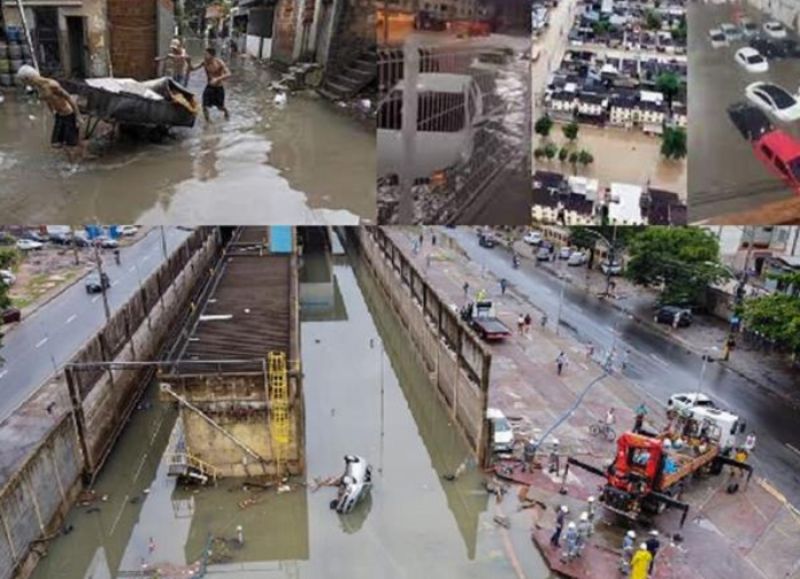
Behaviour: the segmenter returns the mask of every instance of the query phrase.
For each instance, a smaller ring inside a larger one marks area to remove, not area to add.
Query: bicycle
[[[610,442],[616,441],[616,433],[613,428],[600,419],[597,422],[589,425],[589,431],[592,436],[596,437],[602,435]]]

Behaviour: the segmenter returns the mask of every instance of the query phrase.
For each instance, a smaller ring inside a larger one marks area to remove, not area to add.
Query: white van
[[[403,96],[406,82],[400,81],[379,104],[377,118],[377,165],[379,177],[411,173],[412,178],[425,178],[469,159],[473,151],[475,130],[484,121],[483,94],[476,81],[469,75],[445,73],[420,73],[417,81],[418,100],[417,129],[415,143],[415,158],[412,168],[407,165],[402,134]]]
[[[492,427],[490,432],[493,452],[510,452],[513,450],[514,438],[513,428],[503,412],[495,408],[488,408],[486,414]]]

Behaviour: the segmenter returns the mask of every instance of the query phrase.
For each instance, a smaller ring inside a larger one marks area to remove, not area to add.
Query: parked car
[[[536,254],[536,261],[549,261],[551,258],[551,253],[548,247],[540,247]]]
[[[718,48],[728,46],[729,42],[726,36],[721,29],[712,29],[708,31],[711,44],[713,48]]]
[[[139,230],[139,226],[133,225],[123,225],[116,228],[120,235],[125,236],[132,236],[136,234]]]
[[[513,429],[510,423],[503,413],[503,412],[495,408],[488,408],[486,414],[487,418],[491,425],[492,447],[493,452],[510,452],[513,450],[514,436]]]
[[[91,242],[86,234],[82,232],[77,232],[73,235],[72,239],[72,243],[79,247],[87,247],[91,246],[92,242]]]
[[[783,39],[787,37],[787,33],[786,29],[780,22],[774,21],[769,21],[763,24],[763,29],[766,35],[774,39]]]
[[[601,270],[603,274],[608,275],[617,276],[622,274],[623,268],[621,263],[617,261],[611,262],[606,260],[601,263]]]
[[[478,127],[485,122],[483,107],[483,94],[475,79],[471,75],[433,72],[419,74],[417,82],[419,116],[415,141],[415,155],[413,166],[409,166],[405,154],[402,132],[403,98],[406,82],[400,81],[378,105],[377,120],[377,160],[378,176],[384,176],[401,173],[417,178],[425,178],[468,160],[473,154],[475,133]]]
[[[4,310],[0,313],[0,323],[5,324],[13,323],[21,321],[21,311],[17,308],[10,307]]]
[[[679,327],[688,327],[693,321],[691,310],[677,306],[665,305],[667,306],[661,306],[654,317],[654,321],[657,323],[667,324]]]
[[[525,243],[533,246],[540,245],[543,240],[541,232],[536,231],[530,231],[524,236],[523,240]]]
[[[4,269],[0,269],[0,281],[7,286],[12,286],[16,281],[16,276],[10,270]]]
[[[716,408],[716,404],[707,396],[701,393],[679,393],[671,396],[667,403],[668,410],[685,411],[695,407]]]
[[[780,120],[786,122],[792,122],[800,119],[800,102],[792,95],[787,91],[778,85],[766,82],[756,82],[747,86],[745,90],[745,94],[748,100],[756,106]]]
[[[582,266],[588,262],[588,256],[585,252],[581,251],[574,251],[569,257],[567,264],[569,266]]]
[[[101,247],[105,249],[115,249],[119,247],[119,242],[115,239],[105,236],[95,238],[94,242]]]
[[[71,234],[64,232],[57,232],[49,235],[49,241],[56,245],[67,245],[71,244],[72,240]]]
[[[564,260],[568,260],[570,257],[572,253],[572,249],[568,246],[564,246],[559,250],[558,257],[559,259]]]
[[[36,241],[29,239],[19,239],[15,244],[17,248],[22,251],[26,251],[37,250],[42,249],[44,245],[42,242]]]
[[[87,278],[85,282],[85,288],[88,294],[102,293],[104,289],[108,289],[111,284],[108,275],[104,272],[101,276],[96,273],[91,273]]]
[[[800,192],[800,142],[789,134],[779,130],[772,130],[759,137],[753,144],[753,150],[756,157],[775,175],[781,179],[796,192]]]
[[[20,238],[23,239],[30,240],[42,243],[48,242],[48,237],[35,230],[27,230],[20,235]]]
[[[753,37],[757,35],[759,31],[758,25],[750,19],[746,17],[741,18],[739,22],[742,33],[745,37]]]
[[[742,33],[739,28],[735,25],[731,23],[724,23],[720,25],[720,30],[725,34],[727,41],[736,41],[742,39]]]
[[[482,233],[479,237],[479,245],[486,248],[492,248],[496,246],[497,242],[493,235],[486,233]]]
[[[736,62],[746,70],[751,73],[763,73],[768,71],[769,67],[767,59],[763,56],[755,49],[751,47],[743,47],[736,52],[735,57]]]

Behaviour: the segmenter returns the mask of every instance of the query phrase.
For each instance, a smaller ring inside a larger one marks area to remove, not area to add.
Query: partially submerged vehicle
[[[352,455],[344,456],[345,464],[345,471],[339,482],[337,497],[331,503],[331,508],[340,514],[349,513],[370,494],[372,483],[372,472],[371,467],[363,457]]]
[[[131,79],[107,78],[98,78],[82,80],[66,80],[61,83],[67,91],[77,96],[78,104],[81,110],[88,118],[86,137],[90,138],[101,121],[120,127],[141,127],[163,132],[171,126],[193,127],[201,107],[194,94],[171,79],[165,77],[148,81],[141,82]]]

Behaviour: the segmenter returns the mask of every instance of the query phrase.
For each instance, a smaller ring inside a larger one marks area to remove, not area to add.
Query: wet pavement
[[[0,111],[0,219],[11,223],[112,222],[211,224],[351,223],[375,220],[375,129],[308,90],[289,95],[286,106],[275,105],[269,85],[281,75],[254,61],[237,58],[232,63],[233,77],[226,83],[231,120],[226,123],[217,111],[212,111],[213,124],[207,125],[200,114],[194,129],[173,128],[173,137],[160,144],[127,141],[92,149],[99,157],[74,168],[62,155],[48,147],[52,117],[43,105],[18,93],[6,93]],[[203,71],[193,73],[189,89],[200,95],[206,81]]]
[[[732,42],[728,47],[713,48],[708,39],[708,30],[726,22],[734,22],[735,13],[746,14],[760,26],[767,17],[746,4],[716,4],[693,2],[688,7],[691,24],[689,28],[690,81],[689,86],[689,120],[695,130],[689,130],[689,219],[695,222],[753,210],[777,201],[791,200],[795,194],[754,156],[751,146],[741,135],[729,118],[726,109],[731,104],[747,101],[744,90],[748,84],[760,81],[774,82],[792,93],[797,93],[800,74],[800,58],[773,59],[769,61],[770,70],[763,74],[748,73],[734,61],[735,51],[747,44],[743,41]],[[770,121],[778,128],[800,139],[800,123],[783,123],[770,116]],[[781,221],[800,216],[785,214]],[[740,219],[736,219],[737,224],[748,222]]]
[[[72,509],[66,523],[70,533],[55,540],[34,574],[34,579],[98,579],[134,575],[159,564],[176,576],[201,557],[212,535],[230,540],[218,545],[206,575],[243,578],[404,577],[482,578],[486,577],[543,579],[549,575],[530,541],[525,512],[515,513],[512,500],[497,506],[484,490],[482,475],[471,467],[453,483],[441,478],[454,470],[469,453],[449,419],[373,282],[344,258],[335,258],[332,309],[325,317],[315,308],[314,320],[302,323],[308,480],[341,474],[344,453],[360,453],[372,462],[374,475],[373,497],[348,516],[339,516],[328,509],[335,490],[325,486],[316,491],[301,487],[281,495],[267,490],[261,503],[242,509],[238,503],[250,495],[241,489],[241,480],[221,481],[216,488],[177,491],[162,459],[176,416],[176,410],[154,401],[155,386],[127,428],[96,485],[97,495],[108,499]],[[508,509],[512,527],[508,530],[491,522],[497,508]],[[242,526],[246,543],[240,549],[233,541],[238,524]]]

